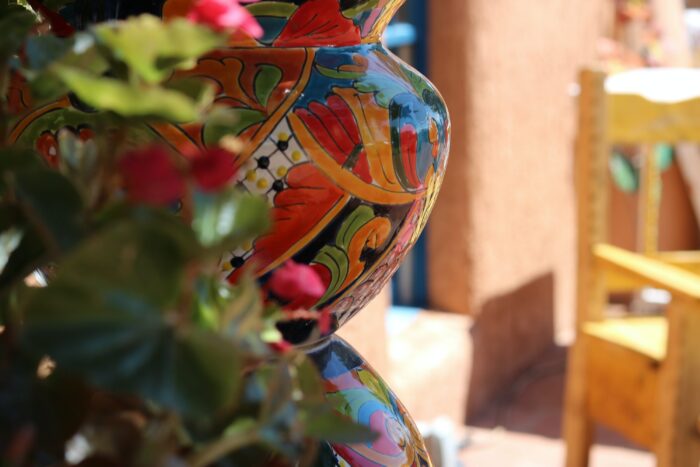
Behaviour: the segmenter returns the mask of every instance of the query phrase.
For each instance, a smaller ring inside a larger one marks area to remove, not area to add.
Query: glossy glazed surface
[[[431,465],[423,440],[414,423],[401,403],[377,374],[351,346],[341,339],[333,336],[323,345],[311,351],[309,355],[316,364],[325,380],[327,397],[332,403],[337,411],[371,428],[380,435],[374,442],[355,445],[345,445],[335,444],[331,446],[334,463],[327,462],[323,465],[331,465],[361,467],[425,467]]]
[[[402,1],[368,1],[311,0],[300,2],[259,2],[249,7],[258,12],[291,12],[280,28],[266,28],[269,47],[231,47],[219,50],[202,59],[194,69],[180,74],[207,79],[216,88],[216,103],[236,109],[240,121],[232,132],[246,144],[238,159],[238,185],[247,192],[267,197],[274,221],[272,231],[226,256],[222,262],[222,275],[233,282],[246,270],[252,271],[263,283],[276,268],[289,259],[314,267],[326,284],[326,292],[315,306],[333,308],[333,330],[343,324],[381,290],[420,235],[436,198],[446,165],[449,145],[449,120],[443,100],[427,80],[377,43],[342,47],[276,47],[280,37],[292,38],[292,32],[325,18],[325,40],[317,34],[302,34],[306,43],[344,43],[336,23],[350,11],[356,30],[369,32],[359,42],[370,39],[372,30],[387,21]],[[84,109],[68,96],[26,116],[13,129],[12,137],[36,147],[49,161],[56,157],[58,129],[69,127],[89,138]],[[204,125],[185,124],[144,126],[140,140],[159,139],[179,151],[217,144],[223,134]],[[284,324],[284,336],[293,343],[309,343],[322,337],[312,322],[300,321]],[[28,103],[21,87],[11,89],[11,103],[21,108]],[[168,0],[163,10],[171,14],[190,0]],[[300,15],[311,7],[319,9],[310,18]],[[158,8],[157,0],[143,3],[144,8]]]

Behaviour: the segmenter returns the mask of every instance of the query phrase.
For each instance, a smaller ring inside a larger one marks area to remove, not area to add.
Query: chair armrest
[[[664,251],[662,252],[657,252],[651,255],[655,259],[657,259],[665,263],[696,274],[700,274],[700,251]]]
[[[700,275],[695,274],[664,263],[660,261],[607,244],[594,245],[593,252],[597,262],[607,272],[624,276],[627,280],[635,282],[639,286],[652,286],[667,290],[674,294],[681,295],[690,299],[700,301]]]

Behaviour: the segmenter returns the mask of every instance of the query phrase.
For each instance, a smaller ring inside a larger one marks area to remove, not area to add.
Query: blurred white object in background
[[[457,428],[453,422],[448,417],[440,417],[429,423],[418,423],[418,428],[423,436],[434,467],[461,467],[458,457],[461,441]]]

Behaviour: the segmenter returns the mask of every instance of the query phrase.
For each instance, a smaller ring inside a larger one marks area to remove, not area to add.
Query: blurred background
[[[698,0],[539,0],[533,3],[516,0],[408,0],[385,36],[385,44],[429,77],[442,90],[452,117],[452,147],[446,179],[427,230],[390,287],[340,333],[374,365],[427,433],[438,433],[443,451],[438,466],[564,466],[562,422],[568,347],[576,335],[577,228],[574,143],[577,130],[578,71],[587,66],[613,73],[640,67],[694,66],[700,64],[700,8]],[[656,146],[655,150],[661,176],[658,231],[658,250],[700,250],[700,160],[694,147]],[[608,168],[608,239],[611,244],[638,251],[640,180],[638,153],[634,147],[616,148]],[[595,432],[591,466],[640,467],[655,465],[653,454],[611,430],[600,426]],[[644,295],[633,307],[645,307]]]

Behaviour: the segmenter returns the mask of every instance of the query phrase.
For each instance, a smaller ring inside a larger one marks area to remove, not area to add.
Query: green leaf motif
[[[268,101],[270,96],[282,78],[282,72],[278,67],[271,65],[261,65],[255,77],[254,82],[256,97],[258,101],[263,107],[267,106]]]
[[[371,9],[377,7],[378,3],[378,0],[367,0],[351,8],[347,9],[343,11],[343,15],[348,18],[353,18],[363,12]]]
[[[337,236],[336,242],[343,250],[347,251],[351,241],[354,236],[359,230],[361,228],[375,217],[375,213],[371,207],[363,205],[354,210],[350,215],[342,224]]]
[[[164,22],[152,15],[141,15],[125,21],[105,23],[95,27],[93,31],[100,44],[108,48],[116,58],[123,61],[143,79],[152,84],[160,82],[169,76],[174,70],[192,68],[196,63],[196,59],[207,52],[224,45],[226,41],[226,36],[215,32],[209,28],[195,24],[182,18]]]
[[[365,74],[361,72],[348,71],[344,71],[327,67],[320,65],[315,65],[316,69],[324,76],[334,79],[349,80],[355,80],[360,78]]]
[[[266,16],[280,18],[289,18],[298,7],[292,3],[273,1],[267,1],[260,3],[256,3],[245,6],[253,16],[259,17]]]
[[[349,271],[349,261],[346,252],[336,246],[327,245],[322,248],[314,259],[313,262],[323,265],[331,272],[331,281],[325,294],[319,301],[319,303],[325,302],[335,294],[346,278]]]
[[[56,68],[56,73],[68,87],[72,91],[84,102],[95,109],[111,111],[126,117],[148,117],[159,118],[176,123],[191,122],[198,118],[200,109],[195,101],[182,93],[153,86],[130,84],[116,79],[105,77],[100,77],[75,68],[61,66]]]
[[[347,252],[351,241],[354,236],[364,225],[375,217],[375,213],[371,207],[363,205],[354,210],[342,223],[336,237],[335,245],[327,245],[322,248],[312,262],[324,265],[331,272],[331,281],[327,290],[323,297],[319,300],[319,304],[329,299],[336,293],[347,277],[350,267]]]
[[[203,134],[204,141],[207,146],[217,145],[222,138],[226,136],[238,136],[248,128],[265,120],[265,114],[257,110],[240,108],[242,109],[232,109],[228,110],[229,116],[225,118],[218,118],[212,121],[209,121],[204,125]]]

